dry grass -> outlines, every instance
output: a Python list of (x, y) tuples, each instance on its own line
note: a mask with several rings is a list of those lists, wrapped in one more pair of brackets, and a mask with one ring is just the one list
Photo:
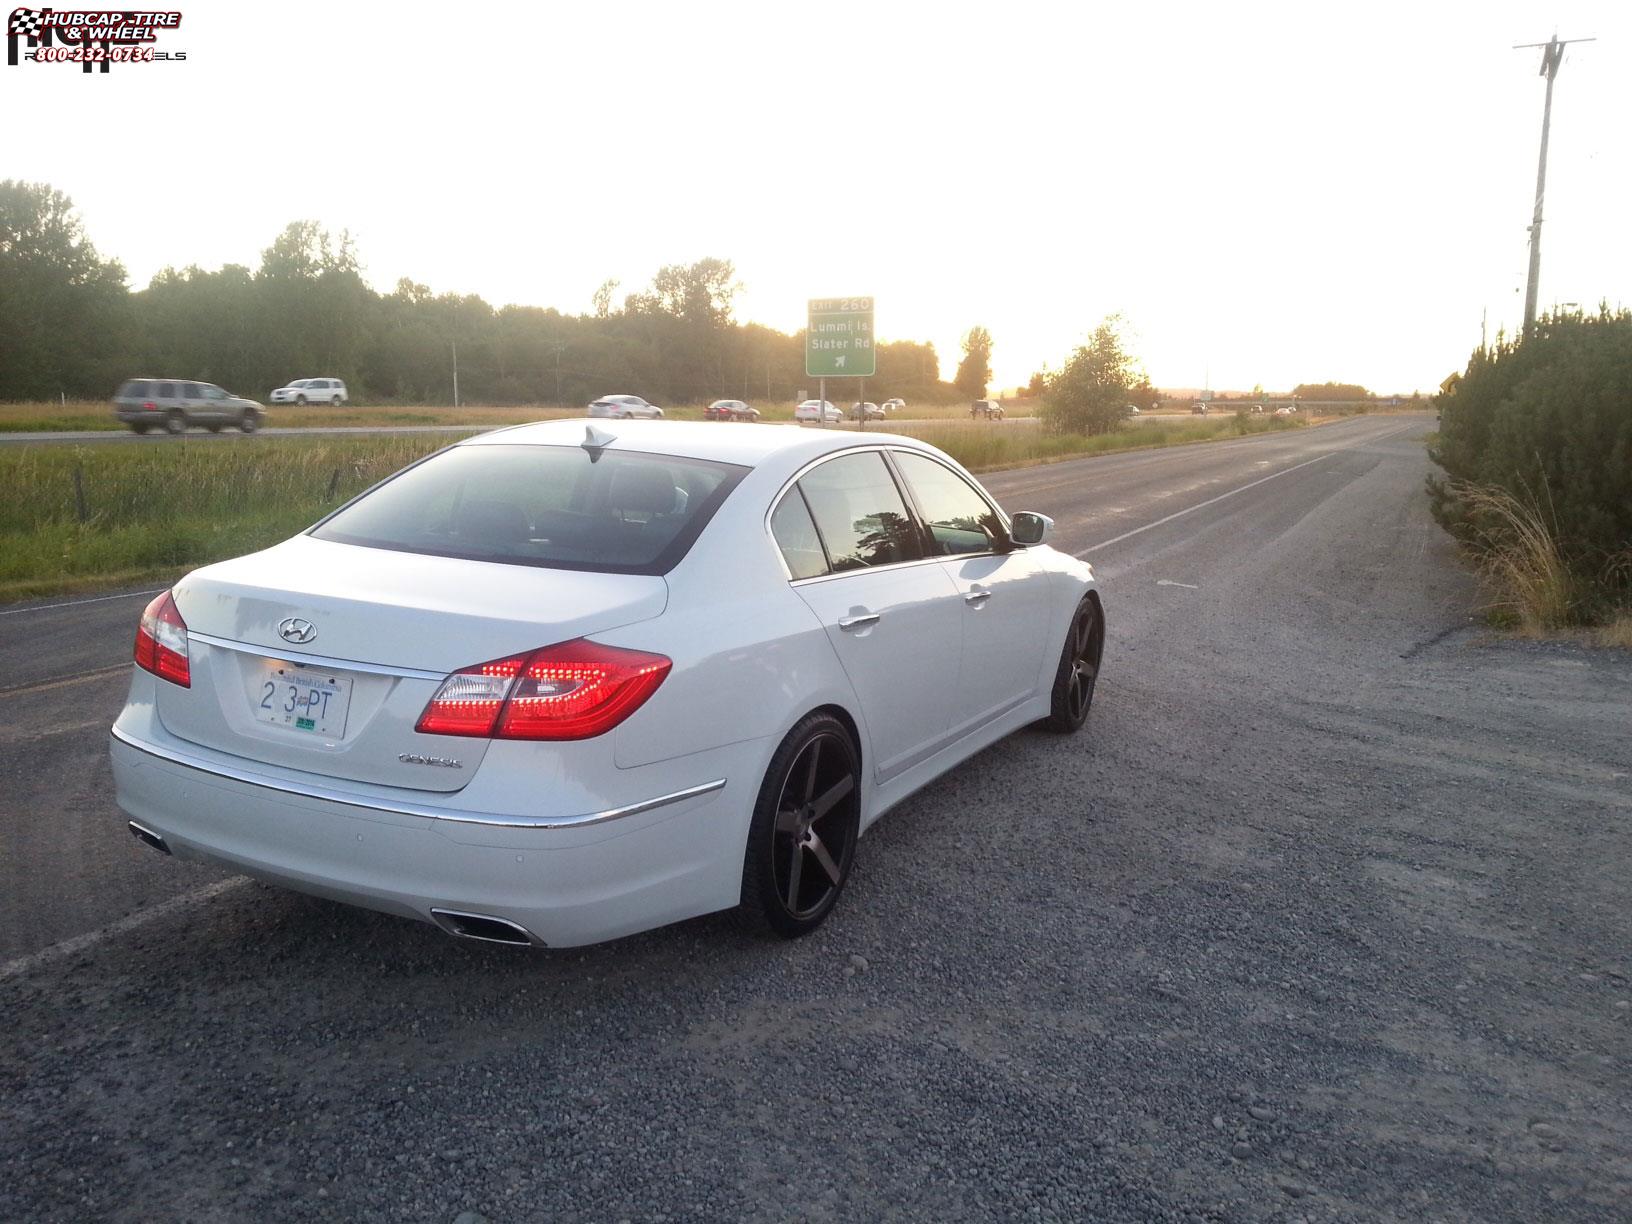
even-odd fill
[(1467, 507), (1478, 534), (1471, 543), (1481, 572), (1495, 595), (1491, 608), (1498, 618), (1529, 634), (1547, 634), (1578, 623), (1584, 595), (1577, 577), (1564, 557), (1557, 526), (1549, 505), (1534, 494), (1522, 498), (1500, 487), (1465, 484), (1455, 486), (1455, 494)]
[(1599, 627), (1593, 631), (1593, 641), (1599, 646), (1629, 650), (1632, 650), (1632, 613), (1623, 613), (1608, 624)]

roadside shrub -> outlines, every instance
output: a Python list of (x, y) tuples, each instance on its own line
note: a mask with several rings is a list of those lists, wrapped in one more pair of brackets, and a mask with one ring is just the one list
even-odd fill
[(1114, 314), (1100, 323), (1085, 343), (1076, 349), (1058, 372), (1045, 377), (1045, 396), (1042, 415), (1046, 427), (1054, 434), (1104, 434), (1127, 421), (1130, 393), (1141, 380), (1136, 361), (1125, 349), (1120, 333), (1121, 319)]
[[(1438, 522), (1475, 551), (1498, 584), (1499, 598), (1531, 609), (1524, 616), (1538, 625), (1586, 623), (1606, 618), (1632, 602), (1632, 383), (1632, 312), (1601, 309), (1596, 315), (1570, 314), (1542, 317), (1530, 335), (1476, 350), (1456, 385), (1435, 399), (1441, 416), (1438, 437), (1429, 454), (1446, 475), (1428, 480), (1433, 509)], [(1543, 535), (1556, 559), (1546, 562), (1545, 596), (1532, 601), (1517, 573), (1536, 573)], [(1492, 557), (1524, 556), (1518, 571)]]

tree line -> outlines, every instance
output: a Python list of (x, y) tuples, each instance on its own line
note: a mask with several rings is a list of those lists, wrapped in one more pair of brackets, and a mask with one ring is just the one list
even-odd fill
[[(662, 404), (728, 397), (777, 403), (816, 389), (805, 373), (804, 336), (734, 319), (733, 302), (742, 289), (730, 260), (712, 258), (661, 268), (648, 286), (616, 300), (617, 282), (605, 282), (583, 315), (530, 306), (493, 306), (478, 295), (441, 294), (406, 277), (384, 294), (367, 284), (353, 241), (312, 221), (291, 222), (261, 254), (258, 266), (164, 268), (145, 289), (131, 290), (123, 264), (97, 253), (68, 197), (45, 183), (0, 182), (0, 401), (108, 397), (123, 378), (141, 376), (200, 379), (255, 398), (300, 376), (344, 378), (354, 400), (410, 404), (452, 402), (455, 353), (461, 401), (495, 404), (579, 404), (608, 393), (635, 393)], [(959, 393), (941, 378), (934, 344), (899, 340), (879, 345), (876, 377), (866, 382), (867, 398), (943, 402)], [(830, 386), (835, 401), (851, 392)]]

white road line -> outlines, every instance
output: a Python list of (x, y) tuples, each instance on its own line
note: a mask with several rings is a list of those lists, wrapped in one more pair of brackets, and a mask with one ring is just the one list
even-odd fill
[(163, 589), (157, 589), (98, 597), (92, 597), (44, 605), (0, 611), (0, 617), (61, 608), (157, 594)]
[(1420, 427), (1416, 422), (1407, 428), (1360, 440), (1250, 482), (1224, 493), (1076, 552), (1072, 555), (1080, 558), (1128, 539), (1243, 492), (1358, 446), (1369, 445)]
[(1179, 582), (1173, 580), (1161, 579), (1155, 583), (1158, 585), (1183, 588), (1192, 590), (1199, 589), (1199, 585)]
[(59, 942), (41, 950), (0, 965), (0, 983), (47, 964), (77, 954), (104, 940), (124, 934), (157, 920), (228, 893), (250, 882), (248, 877), (239, 876), (210, 884), (139, 911), (93, 931)]

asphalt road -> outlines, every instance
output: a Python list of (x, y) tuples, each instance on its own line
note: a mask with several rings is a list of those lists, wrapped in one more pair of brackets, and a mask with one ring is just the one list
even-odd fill
[[(235, 429), (224, 429), (219, 432), (193, 428), (182, 435), (155, 433), (141, 435), (121, 430), (0, 432), (0, 445), (41, 445), (98, 443), (156, 445), (172, 444), (182, 438), (191, 441), (210, 439), (227, 441), (269, 437), (350, 436), (432, 434), (460, 434), (505, 427), (501, 425), (476, 424), (470, 425), (368, 426), (271, 427), (248, 436)], [(993, 427), (1035, 425), (1041, 419), (1035, 416), (1008, 417), (990, 423)], [(838, 428), (856, 429), (860, 426), (852, 420), (837, 423)], [(922, 418), (901, 418), (915, 424)], [(765, 422), (790, 426), (795, 422)], [(875, 429), (886, 421), (872, 425)]]
[(110, 801), (104, 730), (120, 706), (137, 597), (0, 613), (0, 961), (0, 1219), (175, 1218), (595, 1220), (646, 1219), (1602, 1220), (1632, 1215), (1632, 915), (1624, 884), (1632, 801), (1632, 657), (1489, 639), (1470, 622), (1478, 595), (1424, 506), (1423, 417), (1385, 417), (1201, 447), (1112, 456), (997, 475), (988, 482), (1007, 507), (1054, 515), (1058, 546), (1087, 555), (1103, 579), (1109, 626), (1104, 679), (1084, 735), (1015, 734), (897, 808), (862, 842), (850, 891), (822, 931), (794, 945), (759, 942), (720, 916), (573, 953), (527, 953), (455, 943), (432, 928), (214, 876), (141, 849)]

